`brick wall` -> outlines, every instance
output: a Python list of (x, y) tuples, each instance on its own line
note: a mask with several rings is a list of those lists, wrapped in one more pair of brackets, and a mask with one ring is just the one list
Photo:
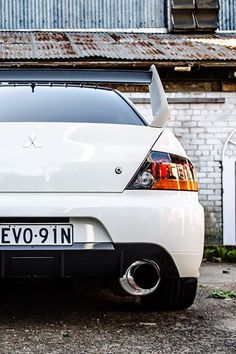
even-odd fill
[[(199, 93), (195, 93), (169, 93), (168, 98), (184, 98), (189, 97), (196, 98), (225, 98), (225, 103), (218, 104), (214, 103), (180, 104), (170, 104), (171, 114), (171, 119), (168, 125), (179, 139), (186, 150), (188, 155), (197, 168), (200, 186), (199, 199), (205, 209), (206, 229), (206, 243), (222, 243), (222, 152), (223, 146), (228, 136), (236, 127), (236, 92), (227, 93), (223, 92)], [(136, 104), (147, 117), (151, 118), (151, 109), (149, 104)], [(142, 94), (132, 93), (128, 97), (148, 97), (148, 94)]]

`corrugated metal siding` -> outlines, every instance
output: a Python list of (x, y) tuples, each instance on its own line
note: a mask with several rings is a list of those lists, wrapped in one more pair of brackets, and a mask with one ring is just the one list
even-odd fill
[(219, 16), (220, 24), (220, 29), (223, 30), (236, 30), (236, 0), (220, 0), (220, 12)]
[(70, 59), (79, 60), (87, 58), (91, 60), (101, 59), (106, 60), (120, 60), (131, 61), (135, 60), (140, 61), (167, 61), (202, 61), (206, 60), (211, 61), (217, 61), (236, 60), (236, 39), (234, 35), (227, 34), (189, 35), (155, 34), (120, 33), (62, 32), (44, 32), (0, 32), (0, 60), (39, 60), (41, 61), (50, 59), (55, 60), (61, 59), (67, 61)]
[(0, 29), (78, 29), (101, 28), (121, 28), (160, 28), (164, 27), (164, 1), (154, 0), (2, 0), (0, 3)]
[[(164, 4), (165, 0), (0, 0), (0, 29), (89, 29), (93, 28), (118, 29), (130, 28), (134, 29), (145, 28), (161, 28), (165, 27), (164, 20)], [(220, 10), (219, 17), (221, 30), (236, 30), (236, 0), (219, 0), (220, 4)]]

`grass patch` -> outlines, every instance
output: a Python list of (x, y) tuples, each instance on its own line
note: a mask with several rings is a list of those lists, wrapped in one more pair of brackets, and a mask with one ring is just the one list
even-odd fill
[(219, 299), (235, 299), (236, 297), (236, 293), (234, 291), (228, 290), (223, 291), (214, 289), (210, 292), (209, 297)]
[(204, 259), (215, 262), (231, 262), (236, 263), (236, 246), (205, 246), (204, 251)]

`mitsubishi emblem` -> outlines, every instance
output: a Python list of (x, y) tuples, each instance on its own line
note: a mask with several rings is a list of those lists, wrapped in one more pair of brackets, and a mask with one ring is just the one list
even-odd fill
[(31, 147), (40, 148), (42, 147), (37, 138), (35, 135), (36, 134), (31, 133), (23, 146), (23, 148), (29, 148)]

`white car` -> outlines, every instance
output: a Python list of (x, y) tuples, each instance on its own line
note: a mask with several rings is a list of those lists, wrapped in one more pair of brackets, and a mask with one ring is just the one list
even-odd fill
[[(153, 309), (182, 309), (190, 306), (194, 301), (202, 256), (204, 232), (204, 211), (198, 200), (198, 185), (194, 169), (183, 148), (170, 130), (164, 128), (169, 116), (168, 104), (156, 69), (153, 65), (148, 72), (122, 71), (43, 69), (0, 69), (0, 76), (0, 231), (0, 273), (2, 278), (17, 277), (94, 277), (103, 279), (108, 284), (116, 284), (128, 295), (139, 296), (143, 304)], [(132, 103), (117, 91), (88, 85), (107, 82), (112, 83), (149, 84), (153, 114), (153, 120), (150, 126)]]

